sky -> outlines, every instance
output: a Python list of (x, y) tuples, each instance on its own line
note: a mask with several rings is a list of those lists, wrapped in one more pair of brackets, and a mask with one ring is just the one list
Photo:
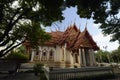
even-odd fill
[[(46, 31), (54, 31), (59, 30), (64, 31), (69, 25), (73, 25), (75, 23), (78, 28), (82, 31), (85, 29), (86, 26), (89, 32), (93, 38), (94, 40), (100, 48), (100, 49), (109, 51), (109, 52), (118, 48), (119, 44), (118, 45), (118, 41), (112, 42), (109, 41), (111, 37), (109, 36), (111, 35), (105, 36), (102, 34), (102, 30), (100, 29), (99, 28), (100, 24), (94, 24), (94, 20), (93, 19), (89, 19), (81, 18), (78, 16), (76, 12), (77, 12), (77, 9), (72, 7), (71, 8), (67, 8), (64, 12), (63, 10), (63, 16), (66, 18), (61, 22), (60, 22), (52, 23), (54, 24), (50, 27), (46, 27)], [(106, 48), (106, 49), (104, 48), (105, 46)]]

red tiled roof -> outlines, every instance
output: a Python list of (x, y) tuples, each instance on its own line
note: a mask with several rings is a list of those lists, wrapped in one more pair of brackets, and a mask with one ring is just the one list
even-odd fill
[(73, 49), (77, 49), (81, 47), (91, 48), (95, 50), (99, 50), (99, 48), (96, 44), (92, 38), (92, 37), (89, 33), (87, 29), (85, 29), (78, 37), (78, 38), (75, 44), (74, 45)]
[(82, 47), (87, 48), (91, 48), (95, 50), (99, 50), (99, 48), (95, 42), (94, 41), (92, 37), (89, 33), (87, 29), (85, 28), (86, 29), (82, 32), (78, 29), (76, 25), (75, 24), (70, 26), (63, 32), (59, 31), (50, 32), (49, 34), (52, 36), (52, 39), (46, 42), (45, 43), (44, 45), (52, 46), (59, 45), (65, 45), (66, 42), (67, 44), (67, 49), (70, 50), (75, 51), (79, 49), (80, 48), (84, 48)]
[(58, 44), (61, 37), (62, 37), (63, 33), (64, 32), (58, 31), (49, 33), (52, 37), (52, 39), (46, 42), (45, 41), (45, 45), (54, 46)]
[(74, 42), (77, 36), (80, 32), (80, 29), (79, 31), (75, 25), (68, 27), (64, 33), (63, 34), (62, 38), (59, 40), (61, 40), (60, 43), (62, 45), (66, 43), (67, 43), (67, 47), (70, 47)]
[(99, 50), (99, 48), (96, 44), (92, 38), (92, 37), (89, 33), (87, 29), (86, 29), (82, 32), (77, 28), (75, 24), (70, 26), (64, 31), (66, 32), (55, 31), (57, 32), (52, 32), (49, 34), (53, 37), (52, 38), (50, 41), (46, 42), (46, 45), (52, 45), (50, 46), (55, 45), (65, 45), (63, 44), (67, 43), (67, 49), (72, 50), (76, 50), (82, 47), (91, 48), (95, 50)]

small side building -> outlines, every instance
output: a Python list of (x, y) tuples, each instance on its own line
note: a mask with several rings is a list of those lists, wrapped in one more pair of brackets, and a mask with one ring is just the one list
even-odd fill
[(39, 45), (39, 49), (38, 50), (30, 48), (30, 46), (26, 44), (25, 45), (28, 52), (31, 57), (30, 56), (30, 61), (33, 62), (40, 62), (45, 64), (46, 66), (51, 67), (57, 67), (61, 68), (70, 67), (82, 67), (91, 66), (95, 66), (96, 64), (94, 53), (95, 50), (99, 50), (99, 48), (95, 42), (92, 37), (89, 33), (86, 27), (82, 33), (79, 29), (78, 29), (76, 25), (75, 24), (70, 26), (66, 29), (66, 30), (62, 32), (60, 31), (49, 32), (49, 33), (52, 37), (52, 39), (47, 42), (46, 41), (44, 45)]

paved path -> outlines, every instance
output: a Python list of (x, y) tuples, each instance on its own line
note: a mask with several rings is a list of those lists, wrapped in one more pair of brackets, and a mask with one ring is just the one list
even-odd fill
[[(40, 78), (39, 77), (34, 75), (34, 73), (18, 73), (15, 75), (7, 75), (5, 74), (1, 75), (0, 73), (0, 80), (40, 80)], [(19, 71), (25, 71), (33, 69), (33, 65), (35, 64), (29, 63), (25, 63), (27, 64), (23, 64), (21, 67), (21, 70)], [(120, 74), (118, 75), (117, 75), (115, 79), (106, 79), (109, 80), (120, 80)]]
[(0, 75), (0, 80), (40, 80), (40, 78), (39, 77), (34, 75), (34, 73), (18, 73), (15, 75)]
[[(39, 77), (34, 75), (34, 73), (18, 73), (15, 75), (11, 75), (5, 76), (7, 75), (1, 75), (0, 73), (0, 80), (40, 80), (40, 78)], [(106, 79), (109, 80), (120, 80), (120, 75), (117, 75), (115, 79)]]
[(34, 75), (34, 73), (21, 73), (21, 71), (24, 71), (33, 70), (33, 68), (34, 64), (32, 63), (26, 63), (21, 65), (21, 69), (20, 70), (19, 69), (20, 73), (16, 73), (16, 75), (2, 74), (0, 74), (0, 80), (40, 80), (40, 78), (39, 77)]

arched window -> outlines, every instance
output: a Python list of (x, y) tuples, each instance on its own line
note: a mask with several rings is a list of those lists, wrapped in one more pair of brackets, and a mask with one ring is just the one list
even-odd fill
[(54, 51), (51, 49), (50, 52), (50, 56), (53, 56)]
[(37, 49), (36, 54), (36, 56), (39, 55), (39, 51)]
[(39, 60), (39, 50), (35, 50), (34, 53), (35, 51), (34, 60)]
[(40, 60), (45, 61), (47, 60), (47, 50), (45, 48), (42, 52), (42, 59)]
[(54, 60), (54, 51), (51, 49), (49, 53), (49, 60)]
[(43, 56), (46, 56), (46, 52), (43, 52)]

